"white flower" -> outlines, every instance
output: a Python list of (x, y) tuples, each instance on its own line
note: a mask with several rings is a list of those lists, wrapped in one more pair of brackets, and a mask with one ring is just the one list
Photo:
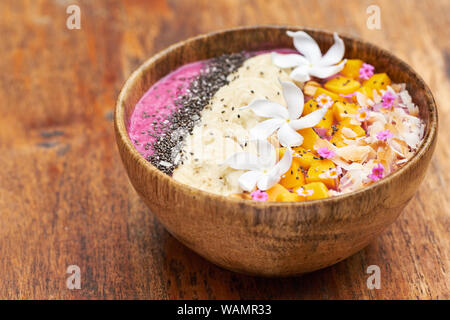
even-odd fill
[(346, 62), (346, 60), (341, 61), (345, 52), (345, 48), (343, 40), (335, 33), (333, 34), (335, 42), (323, 57), (318, 45), (313, 38), (303, 31), (293, 32), (288, 30), (287, 35), (293, 38), (294, 47), (303, 55), (295, 54), (286, 54), (272, 53), (272, 60), (275, 65), (281, 68), (290, 68), (295, 67), (295, 69), (291, 72), (290, 77), (297, 81), (304, 82), (310, 80), (310, 76), (314, 76), (322, 79), (327, 78), (337, 73), (343, 69)]
[(286, 146), (300, 146), (303, 142), (303, 138), (296, 130), (313, 127), (319, 123), (325, 115), (327, 108), (321, 108), (299, 119), (303, 111), (304, 103), (304, 97), (302, 91), (292, 82), (280, 82), (282, 86), (283, 95), (287, 105), (287, 109), (283, 106), (277, 103), (263, 99), (254, 100), (251, 104), (242, 109), (249, 108), (259, 116), (272, 119), (263, 121), (250, 130), (251, 136), (255, 139), (265, 140), (274, 132), (278, 130), (278, 138), (281, 145)]
[(261, 190), (267, 190), (280, 181), (281, 175), (288, 171), (291, 166), (293, 151), (288, 147), (285, 152), (283, 157), (278, 163), (276, 162), (277, 158), (275, 149), (267, 140), (250, 141), (256, 143), (258, 155), (247, 152), (237, 152), (226, 160), (227, 165), (234, 169), (241, 170), (247, 170), (247, 172), (241, 175), (238, 181), (242, 189), (251, 192), (256, 186)]

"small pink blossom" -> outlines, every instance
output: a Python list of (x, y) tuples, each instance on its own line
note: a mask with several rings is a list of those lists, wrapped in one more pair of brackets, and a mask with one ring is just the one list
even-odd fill
[(368, 80), (374, 73), (374, 68), (375, 67), (369, 64), (363, 63), (362, 67), (359, 70), (359, 78), (364, 80)]
[(376, 181), (382, 178), (383, 178), (384, 168), (384, 166), (380, 163), (378, 163), (374, 168), (373, 166), (372, 173), (367, 176), (373, 181)]
[(382, 141), (386, 141), (394, 136), (393, 135), (387, 128), (387, 130), (381, 131), (376, 135), (377, 139)]
[(267, 192), (263, 191), (258, 189), (258, 190), (252, 192), (251, 195), (253, 200), (258, 201), (266, 201), (268, 200), (268, 196)]
[(322, 147), (318, 149), (317, 152), (322, 158), (327, 159), (333, 158), (335, 156), (335, 152), (334, 151), (329, 149), (326, 147)]
[(388, 109), (392, 107), (394, 102), (396, 98), (396, 95), (389, 91), (387, 91), (383, 94), (382, 98), (382, 102), (383, 108)]
[(354, 93), (346, 94), (339, 94), (339, 96), (346, 98), (352, 98), (356, 93), (355, 91)]
[(325, 94), (320, 94), (316, 99), (317, 104), (322, 107), (324, 108), (328, 108), (332, 106), (333, 105), (333, 101), (332, 98)]

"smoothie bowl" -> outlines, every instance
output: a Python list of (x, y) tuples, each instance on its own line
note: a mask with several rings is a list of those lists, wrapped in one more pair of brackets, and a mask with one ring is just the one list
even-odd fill
[(420, 77), (404, 62), (376, 46), (334, 33), (290, 27), (261, 26), (228, 30), (197, 37), (174, 45), (151, 58), (132, 74), (121, 91), (115, 110), (115, 131), (121, 157), (131, 182), (140, 196), (169, 232), (188, 247), (215, 264), (234, 271), (262, 276), (286, 276), (306, 273), (337, 263), (361, 249), (395, 220), (420, 186), (436, 144), (437, 111), (431, 92)]

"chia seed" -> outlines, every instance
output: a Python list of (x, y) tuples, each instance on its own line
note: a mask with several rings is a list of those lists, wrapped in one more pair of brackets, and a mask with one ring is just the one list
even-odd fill
[(237, 54), (227, 54), (212, 59), (206, 62), (203, 68), (198, 76), (193, 78), (185, 94), (178, 96), (174, 103), (178, 108), (161, 123), (154, 121), (153, 126), (154, 131), (158, 133), (157, 139), (150, 145), (155, 152), (146, 159), (164, 173), (171, 175), (173, 171), (184, 159), (183, 151), (184, 137), (193, 134), (193, 129), (200, 120), (200, 115), (203, 109), (207, 106), (214, 95), (220, 88), (229, 84), (227, 77), (241, 67), (243, 63), (248, 57), (245, 53), (239, 53)]

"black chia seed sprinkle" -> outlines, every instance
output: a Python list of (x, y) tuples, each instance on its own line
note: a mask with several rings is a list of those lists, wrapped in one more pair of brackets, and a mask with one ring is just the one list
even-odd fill
[(164, 173), (171, 175), (173, 171), (183, 160), (182, 150), (185, 138), (188, 134), (192, 135), (195, 125), (199, 122), (201, 111), (207, 106), (211, 99), (218, 90), (229, 83), (227, 77), (241, 67), (243, 63), (248, 57), (245, 53), (223, 55), (210, 60), (206, 63), (199, 76), (193, 78), (185, 94), (178, 97), (174, 102), (178, 108), (167, 118), (168, 122), (164, 123), (154, 123), (154, 130), (158, 135), (157, 139), (153, 142), (151, 146), (154, 151), (152, 155), (148, 156), (147, 160)]

